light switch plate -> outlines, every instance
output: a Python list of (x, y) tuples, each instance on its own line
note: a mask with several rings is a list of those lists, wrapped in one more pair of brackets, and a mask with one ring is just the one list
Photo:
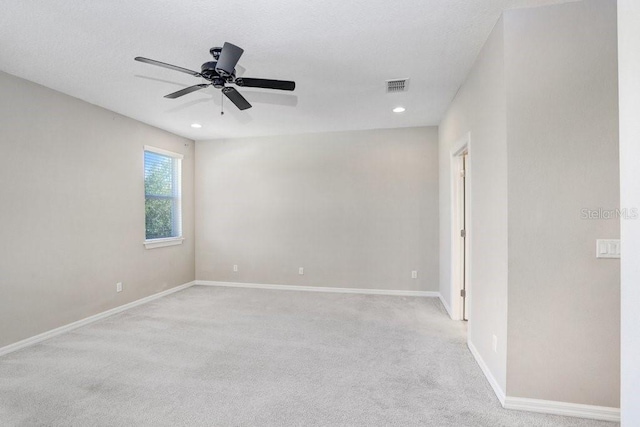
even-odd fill
[(597, 239), (596, 252), (596, 258), (620, 258), (620, 239)]

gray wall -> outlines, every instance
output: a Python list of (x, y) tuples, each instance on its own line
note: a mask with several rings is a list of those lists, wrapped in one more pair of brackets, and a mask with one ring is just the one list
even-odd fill
[[(618, 208), (617, 85), (615, 0), (588, 0), (560, 5), (507, 11), (497, 25), (440, 125), (441, 280), (440, 287), (443, 297), (450, 294), (451, 239), (450, 220), (450, 148), (469, 131), (471, 143), (471, 248), (469, 341), (477, 349), (495, 379), (508, 396), (617, 407), (619, 392), (619, 261), (595, 259), (595, 239), (619, 237), (618, 220), (581, 220), (582, 208)], [(492, 333), (498, 337), (498, 352), (491, 350)]]
[[(181, 284), (194, 280), (193, 177), (193, 142), (170, 134), (27, 81), (0, 72), (0, 200), (0, 222), (3, 226), (0, 256), (0, 347)], [(183, 207), (185, 240), (184, 245), (148, 250), (142, 245), (145, 234), (143, 170), (143, 148), (145, 144), (183, 153)], [(124, 291), (116, 294), (115, 283), (123, 281)]]
[(562, 5), (505, 12), (505, 58), (507, 97), (509, 235), (509, 295), (507, 384), (509, 396), (532, 398), (615, 407), (619, 407), (620, 328), (620, 261), (595, 258), (596, 238), (619, 238), (619, 220), (581, 220), (581, 209), (619, 208), (617, 53), (616, 0), (587, 0)]
[[(618, 0), (619, 83), (620, 129), (621, 207), (640, 209), (640, 121), (640, 55), (640, 3), (636, 0)], [(638, 330), (640, 320), (640, 261), (640, 220), (636, 219), (622, 220), (621, 228), (622, 250), (621, 270), (622, 292), (622, 360), (621, 413), (623, 426), (640, 426), (640, 334)]]
[[(198, 231), (196, 246), (196, 278), (202, 280), (317, 286), (433, 291), (438, 291), (438, 151), (437, 128), (407, 128), (403, 129), (344, 132), (200, 142), (196, 143), (196, 220)], [(418, 279), (411, 279), (411, 270), (418, 270)], [(304, 267), (304, 275), (298, 275), (298, 267)], [(233, 264), (238, 265), (238, 273), (233, 272)]]
[[(507, 216), (506, 111), (504, 69), (504, 42), (502, 18), (497, 24), (478, 57), (466, 81), (457, 94), (440, 125), (440, 254), (441, 260), (440, 293), (451, 303), (451, 154), (458, 141), (470, 132), (470, 199), (471, 223), (469, 228), (470, 264), (469, 272), (470, 294), (468, 340), (478, 351), (504, 393), (506, 386), (507, 290)], [(498, 338), (497, 353), (492, 350), (492, 335)]]

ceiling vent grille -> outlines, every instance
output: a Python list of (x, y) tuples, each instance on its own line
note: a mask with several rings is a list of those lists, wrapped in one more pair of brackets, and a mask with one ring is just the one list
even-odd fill
[(406, 92), (408, 89), (409, 78), (404, 79), (395, 79), (386, 81), (386, 92), (389, 93)]

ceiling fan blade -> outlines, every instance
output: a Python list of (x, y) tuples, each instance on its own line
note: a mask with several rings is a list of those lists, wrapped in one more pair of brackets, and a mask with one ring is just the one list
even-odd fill
[(181, 72), (192, 75), (196, 77), (201, 77), (201, 74), (195, 71), (191, 70), (181, 67), (146, 58), (142, 57), (136, 57), (135, 60), (141, 62), (146, 63)]
[(274, 80), (266, 79), (241, 77), (235, 79), (235, 84), (242, 87), (253, 87), (269, 89), (275, 89), (291, 91), (295, 90), (295, 82), (291, 81)]
[(245, 110), (246, 109), (251, 108), (251, 104), (233, 87), (224, 87), (222, 90), (223, 94), (241, 110)]
[(243, 49), (230, 43), (225, 42), (223, 46), (222, 50), (215, 69), (220, 75), (224, 76), (228, 76), (232, 75), (235, 68), (238, 62), (244, 51)]
[(240, 64), (236, 64), (235, 70), (236, 72), (236, 76), (243, 76), (246, 72), (246, 68), (244, 67)]
[(198, 84), (200, 85), (195, 85), (175, 92), (164, 96), (165, 98), (174, 99), (193, 92), (203, 89), (211, 85), (209, 84)]

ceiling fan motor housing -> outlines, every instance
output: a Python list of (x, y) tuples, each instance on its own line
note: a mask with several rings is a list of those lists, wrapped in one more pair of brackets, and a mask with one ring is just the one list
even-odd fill
[(201, 69), (201, 73), (202, 77), (209, 81), (211, 81), (214, 87), (218, 89), (224, 87), (225, 82), (231, 82), (235, 77), (235, 69), (230, 76), (226, 77), (220, 76), (216, 69), (217, 61), (210, 61), (202, 64)]

